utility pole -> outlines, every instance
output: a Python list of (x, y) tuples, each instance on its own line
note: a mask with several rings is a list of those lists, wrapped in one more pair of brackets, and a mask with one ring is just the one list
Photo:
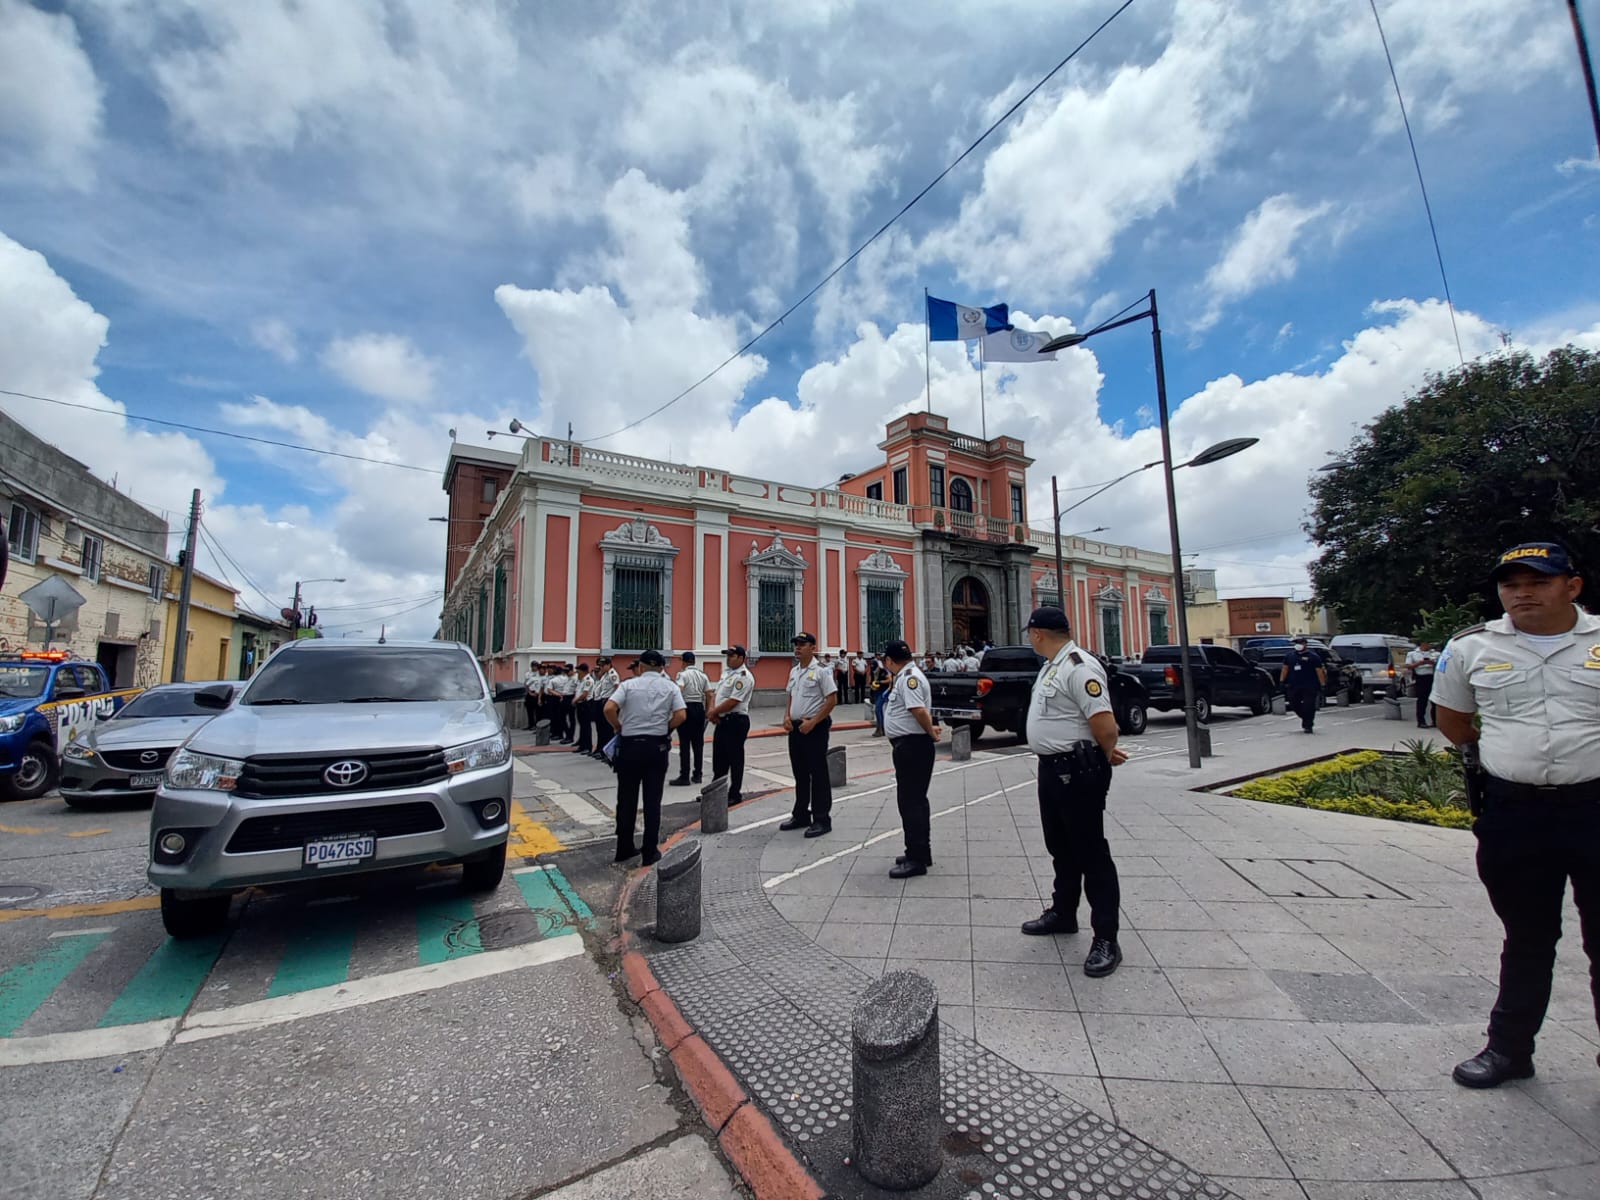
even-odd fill
[(300, 608), (301, 600), (301, 581), (297, 580), (295, 584), (294, 594), (292, 603), (293, 613), (292, 623), (293, 627), (291, 641), (297, 641), (299, 630), (301, 626)]
[(189, 609), (191, 598), (197, 535), (201, 509), (201, 492), (197, 487), (193, 492), (186, 540), (177, 618), (174, 630), (175, 639), (172, 662), (172, 682), (183, 682), (185, 678)]

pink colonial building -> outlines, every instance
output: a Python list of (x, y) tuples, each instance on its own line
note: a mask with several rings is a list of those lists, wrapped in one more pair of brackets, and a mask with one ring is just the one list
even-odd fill
[[(443, 480), (449, 503), (446, 597), (439, 636), (471, 645), (496, 681), (518, 680), (531, 662), (572, 662), (602, 654), (626, 655), (652, 647), (674, 654), (690, 648), (706, 659), (714, 679), (723, 646), (746, 644), (760, 687), (782, 687), (791, 661), (791, 638), (798, 629), (816, 633), (823, 653), (875, 648), (903, 636), (919, 655), (970, 642), (1017, 643), (1033, 606), (1060, 603), (1055, 584), (1055, 544), (1048, 521), (1029, 527), (1024, 443), (1007, 435), (985, 440), (954, 433), (937, 413), (914, 413), (889, 422), (877, 465), (824, 487), (755, 479), (726, 471), (622, 455), (550, 437), (528, 437), (518, 452), (453, 444)], [(1130, 655), (1169, 640), (1170, 558), (1162, 554), (1070, 536), (1062, 539), (1067, 609), (1079, 642), (1105, 654)]]

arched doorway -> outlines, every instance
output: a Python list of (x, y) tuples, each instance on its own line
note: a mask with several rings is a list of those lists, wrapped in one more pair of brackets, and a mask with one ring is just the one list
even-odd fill
[(972, 576), (963, 576), (953, 587), (951, 602), (952, 634), (954, 643), (977, 646), (990, 638), (990, 602), (987, 590), (980, 580)]

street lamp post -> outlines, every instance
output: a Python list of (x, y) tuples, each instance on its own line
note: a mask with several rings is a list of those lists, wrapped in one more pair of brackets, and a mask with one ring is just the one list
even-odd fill
[(347, 580), (343, 577), (328, 577), (295, 582), (293, 601), (293, 620), (292, 640), (298, 640), (298, 635), (301, 624), (300, 612), (302, 584), (326, 582), (343, 583)]
[[(1145, 311), (1104, 324), (1083, 333), (1068, 334), (1051, 340), (1039, 349), (1039, 353), (1049, 353), (1081, 344), (1097, 334), (1149, 318), (1151, 323), (1159, 422), (1162, 446), (1162, 460), (1144, 465), (1104, 486), (1109, 487), (1131, 475), (1157, 465), (1163, 466), (1171, 551), (1173, 600), (1176, 609), (1180, 665), (1182, 677), (1187, 748), (1190, 768), (1200, 768), (1201, 760), (1183, 581), (1182, 557), (1175, 495), (1174, 472), (1177, 467), (1206, 465), (1237, 453), (1257, 443), (1257, 438), (1229, 439), (1207, 448), (1190, 460), (1175, 467), (1172, 461), (1170, 425), (1156, 292), (1152, 288), (1148, 294), (1149, 308)], [(1071, 507), (1077, 507), (1106, 489), (1102, 488)]]

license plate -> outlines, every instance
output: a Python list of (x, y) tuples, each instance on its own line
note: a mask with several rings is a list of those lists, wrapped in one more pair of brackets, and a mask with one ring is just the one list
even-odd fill
[(371, 835), (360, 835), (316, 840), (305, 844), (304, 855), (304, 865), (319, 868), (359, 862), (374, 857), (376, 849), (376, 837)]
[(130, 779), (130, 788), (136, 790), (157, 788), (163, 780), (164, 776), (160, 771), (155, 773), (135, 774)]
[(967, 719), (980, 719), (982, 715), (980, 710), (935, 708), (934, 713), (936, 717)]

